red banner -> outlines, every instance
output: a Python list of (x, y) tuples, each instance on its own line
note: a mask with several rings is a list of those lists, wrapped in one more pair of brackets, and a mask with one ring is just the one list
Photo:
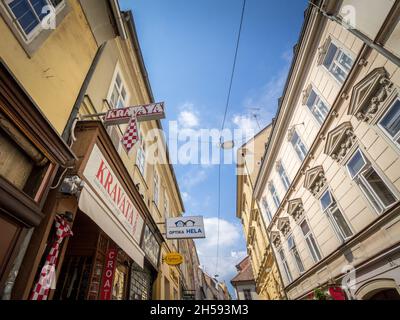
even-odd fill
[(117, 255), (118, 253), (118, 249), (114, 249), (112, 248), (108, 250), (106, 257), (106, 263), (103, 272), (102, 279), (102, 283), (100, 295), (100, 300), (111, 300), (112, 294), (112, 289), (114, 274), (116, 266)]

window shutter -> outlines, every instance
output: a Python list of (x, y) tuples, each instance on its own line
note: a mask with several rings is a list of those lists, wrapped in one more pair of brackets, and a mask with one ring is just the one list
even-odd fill
[(307, 102), (310, 95), (312, 89), (312, 85), (310, 83), (304, 91), (303, 89), (302, 104), (305, 105), (306, 105)]
[(329, 45), (331, 42), (331, 37), (327, 37), (329, 38), (325, 39), (324, 43), (318, 48), (318, 52), (317, 65), (321, 65), (322, 64), (328, 49)]

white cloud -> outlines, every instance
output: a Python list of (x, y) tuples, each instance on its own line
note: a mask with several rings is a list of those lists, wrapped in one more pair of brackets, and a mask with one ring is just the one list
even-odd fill
[[(244, 252), (241, 244), (245, 242), (242, 238), (242, 229), (239, 224), (235, 224), (223, 219), (219, 219), (216, 217), (204, 218), (206, 238), (201, 240), (197, 240), (196, 244), (200, 260), (204, 270), (213, 277), (217, 272), (219, 276), (219, 280), (224, 280), (227, 284), (231, 280), (236, 273), (236, 264), (242, 260), (246, 255), (246, 250)], [(219, 249), (218, 270), (216, 270), (216, 260), (218, 237), (218, 220), (220, 224), (219, 241)]]
[(185, 192), (181, 192), (181, 196), (184, 202), (186, 202), (190, 200), (191, 199), (191, 195), (190, 197), (189, 193)]
[(185, 173), (182, 180), (182, 185), (185, 189), (189, 189), (193, 187), (206, 180), (207, 178), (207, 174), (206, 170), (202, 169), (202, 170), (197, 169), (195, 170), (191, 170)]
[(246, 139), (246, 140), (254, 136), (260, 129), (255, 118), (247, 115), (235, 115), (232, 120), (233, 123), (237, 128), (238, 129), (242, 131), (242, 136), (247, 138)]
[(194, 128), (198, 126), (200, 122), (198, 113), (194, 110), (194, 104), (192, 103), (185, 103), (178, 108), (181, 110), (178, 116), (178, 121), (179, 125), (183, 128)]
[(290, 51), (283, 52), (281, 57), (285, 61), (285, 65), (276, 75), (271, 77), (269, 81), (265, 85), (260, 88), (255, 90), (251, 95), (244, 100), (244, 106), (245, 112), (241, 114), (235, 114), (230, 121), (238, 128), (243, 130), (247, 139), (252, 136), (252, 132), (255, 134), (272, 121), (272, 119), (275, 115), (278, 107), (278, 99), (281, 97), (286, 80), (289, 68), (289, 64), (292, 58), (292, 52)]

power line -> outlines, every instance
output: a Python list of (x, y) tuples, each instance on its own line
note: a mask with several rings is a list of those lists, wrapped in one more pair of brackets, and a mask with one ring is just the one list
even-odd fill
[[(221, 128), (221, 133), (225, 126), (226, 119), (229, 107), (230, 100), (232, 87), (236, 66), (238, 52), (241, 34), (246, 4), (246, 0), (243, 0), (243, 3), (241, 15), (238, 35), (236, 45), (231, 75), (226, 103), (225, 108), (224, 115)], [(220, 229), (220, 225), (221, 203), (221, 160), (218, 169), (218, 211), (217, 234), (217, 243), (216, 262), (216, 266), (215, 273), (218, 274), (219, 254)], [(221, 147), (223, 142), (221, 135), (220, 140)], [(222, 153), (222, 148), (220, 152)]]

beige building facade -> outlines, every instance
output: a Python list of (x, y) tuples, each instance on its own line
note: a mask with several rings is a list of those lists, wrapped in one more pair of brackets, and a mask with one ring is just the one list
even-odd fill
[(260, 211), (258, 203), (253, 196), (255, 182), (260, 168), (262, 157), (271, 132), (271, 124), (258, 133), (255, 137), (251, 139), (240, 148), (238, 149), (238, 153), (237, 198), (237, 217), (241, 220), (247, 245), (247, 251), (250, 258), (257, 292), (259, 299), (276, 300), (282, 299), (284, 294), (279, 272), (275, 260), (266, 229), (265, 220), (262, 216), (264, 212)]
[(347, 0), (343, 1), (312, 1), (307, 9), (300, 39), (294, 50), (294, 57), (283, 95), (279, 102), (278, 111), (257, 180), (255, 184), (254, 197), (258, 200), (277, 261), (288, 299), (398, 299), (400, 295), (400, 150), (399, 145), (400, 102), (399, 98), (400, 76), (400, 25), (398, 19), (400, 12), (400, 1), (368, 1)]

